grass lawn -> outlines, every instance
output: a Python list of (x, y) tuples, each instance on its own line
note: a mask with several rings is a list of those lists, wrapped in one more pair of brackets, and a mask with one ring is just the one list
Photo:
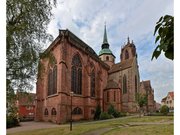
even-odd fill
[(173, 124), (169, 124), (171, 125), (149, 125), (139, 126), (135, 126), (124, 128), (116, 128), (102, 135), (173, 135), (173, 126), (174, 128)]
[(162, 122), (171, 121), (173, 120), (173, 116), (145, 116), (141, 118), (136, 117), (130, 118), (123, 117), (125, 118), (112, 119), (108, 121), (99, 121), (91, 123), (92, 122), (88, 123), (85, 122), (74, 125), (73, 126), (73, 130), (71, 131), (69, 131), (69, 126), (47, 129), (40, 129), (31, 131), (27, 131), (9, 134), (7, 135), (79, 135), (89, 131), (93, 131), (94, 130), (109, 127), (115, 128), (109, 131), (105, 134), (104, 135), (148, 135), (173, 135), (173, 124), (165, 125), (150, 125), (138, 126), (122, 127), (118, 127), (118, 126), (132, 122)]

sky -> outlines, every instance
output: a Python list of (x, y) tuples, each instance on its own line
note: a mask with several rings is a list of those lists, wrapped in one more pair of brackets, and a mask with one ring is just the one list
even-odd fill
[(174, 90), (174, 62), (166, 58), (162, 55), (157, 59), (151, 60), (152, 55), (153, 51), (157, 45), (154, 43), (155, 39), (155, 36), (153, 36), (154, 28), (156, 24), (160, 17), (166, 14), (173, 15), (174, 7), (173, 8), (174, 0), (109, 0), (58, 0), (56, 8), (53, 8), (53, 18), (48, 27), (48, 32), (53, 35), (55, 39), (58, 35), (58, 29), (68, 29), (76, 35), (86, 43), (94, 49), (97, 54), (99, 53), (102, 44), (104, 31), (104, 25), (106, 22), (108, 41), (111, 49), (113, 53), (116, 57), (116, 63), (120, 61), (121, 46), (123, 46), (127, 41), (127, 37), (129, 36), (136, 46), (138, 56), (138, 60), (140, 76), (140, 81), (145, 80), (151, 80), (151, 84), (154, 89), (155, 100), (160, 103), (162, 98), (166, 96), (168, 92)]

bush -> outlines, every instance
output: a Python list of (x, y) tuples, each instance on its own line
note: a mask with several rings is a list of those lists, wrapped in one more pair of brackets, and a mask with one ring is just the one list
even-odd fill
[(164, 105), (163, 105), (160, 110), (160, 111), (163, 115), (167, 115), (169, 113), (169, 109), (168, 106)]
[(94, 120), (99, 120), (100, 118), (101, 113), (101, 109), (100, 105), (97, 105), (94, 117)]
[(116, 110), (113, 105), (110, 105), (108, 109), (108, 114), (116, 118), (123, 116), (121, 114), (121, 113)]
[(103, 120), (113, 118), (113, 117), (106, 112), (102, 112), (100, 115), (100, 120)]
[(14, 126), (19, 126), (19, 121), (17, 117), (7, 116), (7, 119), (6, 124), (7, 128), (16, 127)]

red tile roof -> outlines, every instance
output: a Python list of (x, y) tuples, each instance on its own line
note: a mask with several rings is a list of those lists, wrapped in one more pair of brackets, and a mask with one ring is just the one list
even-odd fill
[(133, 62), (133, 59), (128, 59), (128, 60), (120, 62), (121, 63), (114, 64), (110, 70), (107, 72), (112, 73), (117, 72), (131, 67)]
[(173, 92), (168, 92), (168, 96), (169, 94), (174, 101), (174, 92), (172, 91)]

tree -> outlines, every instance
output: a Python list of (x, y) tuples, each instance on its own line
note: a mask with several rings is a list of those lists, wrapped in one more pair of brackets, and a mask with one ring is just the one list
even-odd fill
[(99, 104), (98, 104), (96, 108), (95, 115), (94, 116), (94, 120), (99, 120), (100, 118), (101, 112), (101, 108)]
[(166, 16), (162, 16), (156, 24), (155, 30), (154, 31), (154, 35), (158, 32), (157, 36), (156, 37), (155, 42), (156, 44), (159, 40), (159, 44), (155, 49), (152, 56), (152, 60), (155, 57), (157, 59), (161, 53), (161, 51), (163, 51), (166, 58), (173, 60), (174, 58), (174, 17), (169, 15), (164, 15)]
[(56, 4), (56, 0), (43, 0), (39, 1), (35, 0), (28, 1), (24, 0), (7, 0), (6, 5), (6, 23), (7, 31), (6, 40), (7, 44), (6, 49), (6, 82), (7, 87), (6, 91), (7, 95), (7, 102), (11, 105), (14, 101), (11, 99), (15, 100), (14, 91), (16, 90), (21, 91), (32, 90), (32, 85), (33, 84), (29, 83), (34, 81), (36, 77), (38, 60), (39, 58), (39, 54), (42, 50), (43, 45), (51, 40), (52, 40), (52, 36), (46, 32), (48, 25), (52, 16), (51, 12), (52, 8)]
[(163, 115), (167, 115), (169, 113), (169, 109), (167, 105), (163, 105), (160, 109), (160, 111)]
[(143, 111), (143, 107), (147, 105), (147, 95), (145, 94), (137, 93), (136, 96), (136, 101), (139, 108), (139, 115), (141, 118), (141, 112)]

